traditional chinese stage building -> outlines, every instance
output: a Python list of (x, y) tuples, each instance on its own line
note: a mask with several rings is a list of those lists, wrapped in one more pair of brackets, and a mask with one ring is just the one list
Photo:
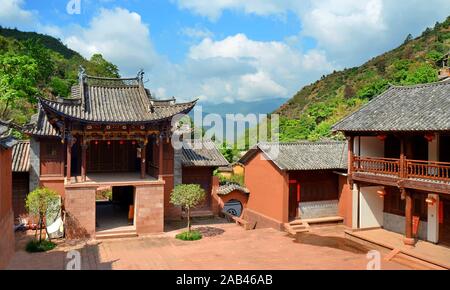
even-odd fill
[[(186, 103), (176, 103), (174, 99), (157, 101), (143, 85), (143, 72), (134, 78), (119, 79), (95, 77), (80, 73), (79, 83), (73, 87), (70, 98), (53, 100), (43, 98), (39, 99), (40, 111), (23, 130), (31, 137), (29, 157), (29, 177), (30, 191), (39, 186), (49, 187), (57, 191), (63, 198), (66, 215), (66, 234), (68, 238), (95, 237), (100, 228), (105, 231), (115, 227), (141, 234), (163, 232), (164, 219), (181, 216), (181, 209), (173, 206), (169, 202), (169, 195), (175, 183), (181, 183), (181, 165), (177, 165), (174, 157), (176, 153), (171, 144), (171, 122), (174, 115), (187, 113), (195, 106), (195, 101)], [(101, 209), (96, 204), (96, 194), (103, 189), (112, 187), (113, 202), (125, 208), (129, 223), (116, 225), (100, 222), (100, 214), (110, 215), (112, 220), (116, 221), (116, 213), (107, 208)]]

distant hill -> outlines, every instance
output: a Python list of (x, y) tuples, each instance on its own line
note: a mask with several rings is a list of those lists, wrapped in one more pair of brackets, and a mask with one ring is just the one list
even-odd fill
[(405, 85), (434, 82), (438, 80), (437, 76), (439, 67), (439, 60), (450, 51), (450, 17), (441, 23), (436, 23), (435, 28), (428, 28), (418, 37), (414, 39), (411, 35), (407, 36), (403, 44), (397, 48), (374, 58), (360, 66), (339, 71), (323, 77), (319, 80), (302, 88), (288, 101), (273, 112), (281, 114), (280, 138), (283, 142), (303, 139), (315, 140), (323, 138), (339, 138), (339, 136), (332, 136), (330, 130), (332, 125), (339, 120), (354, 111), (374, 97), (388, 88), (390, 84), (399, 85)]
[(33, 32), (24, 32), (16, 29), (4, 28), (0, 26), (0, 35), (5, 37), (12, 38), (20, 41), (25, 40), (33, 39), (40, 40), (41, 44), (45, 47), (49, 49), (62, 55), (64, 58), (69, 59), (75, 56), (82, 57), (79, 53), (75, 51), (70, 49), (61, 42), (60, 40), (50, 36)]

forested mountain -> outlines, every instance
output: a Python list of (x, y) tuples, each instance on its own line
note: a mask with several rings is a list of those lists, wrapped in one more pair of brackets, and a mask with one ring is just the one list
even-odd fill
[(63, 97), (69, 97), (71, 86), (77, 82), (79, 68), (81, 64), (86, 70), (88, 74), (110, 77), (119, 77), (119, 71), (117, 67), (103, 58), (101, 54), (95, 54), (88, 61), (78, 53), (68, 48), (59, 40), (53, 37), (32, 32), (22, 32), (15, 29), (0, 28), (0, 118), (4, 120), (11, 119), (17, 123), (22, 124), (27, 122), (32, 114), (36, 113), (37, 105), (37, 96), (43, 96), (48, 98)]
[(357, 109), (375, 96), (383, 92), (391, 85), (407, 85), (434, 82), (438, 80), (439, 61), (446, 53), (450, 52), (450, 17), (441, 23), (436, 23), (435, 28), (427, 28), (422, 35), (414, 39), (410, 34), (400, 47), (376, 57), (361, 66), (339, 71), (323, 77), (314, 83), (304, 87), (287, 102), (274, 112), (281, 115), (280, 137), (281, 141), (291, 141), (304, 139), (313, 140), (324, 138), (339, 138), (339, 136), (332, 136), (330, 130), (332, 125), (339, 120)]

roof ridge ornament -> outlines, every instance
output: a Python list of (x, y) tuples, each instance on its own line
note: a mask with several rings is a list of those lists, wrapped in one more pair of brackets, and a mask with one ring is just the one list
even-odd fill
[(82, 83), (83, 82), (86, 75), (86, 71), (84, 67), (81, 64), (79, 67), (79, 71), (78, 75), (80, 83)]
[(140, 85), (143, 85), (144, 81), (143, 82), (144, 74), (145, 74), (144, 69), (141, 68), (138, 73), (137, 76)]

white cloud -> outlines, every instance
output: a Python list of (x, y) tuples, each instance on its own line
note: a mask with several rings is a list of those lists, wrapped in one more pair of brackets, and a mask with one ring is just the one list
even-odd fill
[(181, 34), (193, 39), (197, 39), (210, 38), (214, 36), (214, 34), (209, 30), (205, 28), (195, 27), (185, 27), (181, 30)]
[(240, 10), (250, 14), (263, 15), (284, 14), (287, 9), (301, 5), (301, 2), (297, 0), (277, 0), (273, 1), (263, 0), (248, 0), (244, 1), (240, 0), (214, 0), (210, 1), (200, 0), (172, 0), (172, 2), (176, 2), (179, 8), (190, 10), (199, 15), (207, 17), (213, 21), (217, 20), (221, 15), (224, 10)]
[(95, 53), (100, 53), (113, 63), (118, 64), (124, 74), (136, 73), (141, 68), (152, 68), (157, 60), (157, 57), (150, 39), (150, 31), (147, 25), (142, 22), (141, 16), (137, 13), (120, 8), (116, 8), (111, 10), (101, 9), (99, 14), (92, 19), (88, 27), (75, 27), (71, 32), (67, 33), (64, 42), (71, 48), (79, 52), (84, 56), (88, 58)]
[(0, 25), (7, 27), (28, 27), (28, 28), (36, 22), (36, 17), (35, 12), (29, 11), (22, 8), (24, 3), (24, 0), (0, 0)]
[[(193, 13), (207, 17), (213, 21), (217, 20), (225, 10), (238, 11), (244, 13), (265, 16), (282, 15), (290, 11), (297, 15), (302, 25), (299, 29), (300, 42), (302, 37), (307, 36), (313, 38), (317, 43), (317, 48), (324, 52), (328, 58), (332, 60), (341, 67), (357, 65), (370, 58), (395, 47), (402, 43), (407, 34), (417, 35), (428, 26), (432, 26), (436, 21), (440, 21), (447, 17), (450, 10), (450, 0), (431, 0), (427, 1), (419, 0), (402, 1), (382, 0), (323, 0), (319, 1), (311, 0), (274, 0), (268, 1), (249, 0), (245, 1), (233, 0), (175, 0), (179, 8), (191, 10)], [(298, 40), (291, 37), (287, 41)]]

